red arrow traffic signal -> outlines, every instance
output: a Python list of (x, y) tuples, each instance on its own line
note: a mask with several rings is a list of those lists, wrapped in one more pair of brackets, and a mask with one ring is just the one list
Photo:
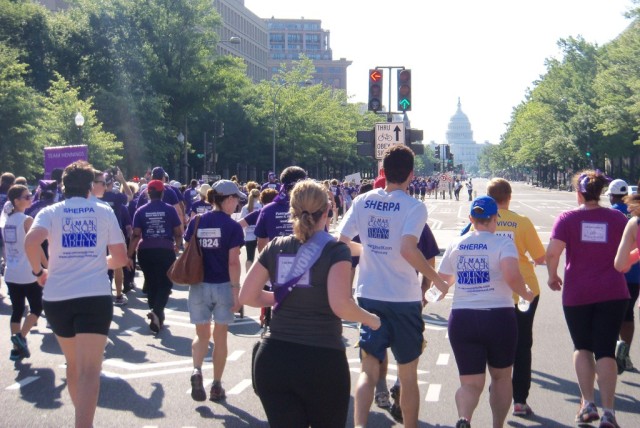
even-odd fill
[(376, 70), (371, 70), (370, 73), (370, 79), (375, 82), (376, 82), (381, 79), (382, 79), (382, 75), (380, 71)]

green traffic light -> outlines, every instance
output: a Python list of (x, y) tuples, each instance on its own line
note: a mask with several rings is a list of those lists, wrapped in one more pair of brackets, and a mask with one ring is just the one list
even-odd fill
[(402, 107), (403, 110), (408, 110), (408, 108), (411, 104), (410, 101), (405, 98), (406, 99), (402, 99), (399, 103)]
[(586, 156), (589, 157), (591, 156), (591, 153), (590, 152), (586, 152)]

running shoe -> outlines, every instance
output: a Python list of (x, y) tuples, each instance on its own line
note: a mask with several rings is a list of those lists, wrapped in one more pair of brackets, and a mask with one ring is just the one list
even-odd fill
[(149, 324), (150, 330), (157, 334), (160, 330), (160, 322), (158, 316), (152, 311), (151, 311), (147, 314), (147, 318), (150, 320)]
[(375, 401), (376, 405), (380, 408), (389, 408), (391, 405), (389, 392), (385, 391), (382, 391), (375, 394)]
[(394, 420), (398, 422), (399, 423), (403, 423), (403, 417), (401, 408), (399, 404), (395, 403), (393, 403), (391, 407), (390, 406), (389, 411)]
[(10, 354), (10, 360), (13, 361), (20, 361), (24, 358), (21, 354), (17, 349), (11, 349)]
[(511, 413), (515, 416), (527, 417), (533, 414), (533, 412), (530, 406), (525, 403), (516, 403), (514, 404), (513, 413)]
[(614, 415), (612, 413), (608, 412), (604, 412), (600, 422), (599, 428), (620, 428), (620, 426), (618, 425)]
[(455, 426), (455, 428), (470, 428), (471, 426), (469, 421), (465, 418), (460, 418), (457, 422)]
[(625, 367), (624, 367), (626, 371), (634, 371), (635, 369), (629, 356), (628, 354), (625, 359)]
[(394, 384), (390, 389), (390, 393), (391, 397), (394, 401), (398, 401), (400, 397), (400, 385), (398, 384)]
[(596, 407), (594, 403), (590, 403), (585, 406), (583, 405), (576, 416), (575, 421), (578, 423), (588, 423), (599, 420), (598, 412)]
[(123, 294), (119, 296), (116, 296), (115, 300), (114, 301), (114, 305), (119, 306), (123, 306), (127, 304), (128, 300), (128, 299), (124, 293), (123, 291)]
[(30, 353), (29, 348), (28, 348), (26, 339), (23, 337), (21, 333), (15, 333), (11, 338), (12, 343), (16, 346), (15, 347), (19, 352), (22, 356), (22, 358), (28, 358), (30, 357)]
[(190, 379), (192, 389), (191, 390), (191, 396), (193, 400), (201, 402), (206, 400), (206, 392), (203, 385), (203, 379), (202, 375), (199, 371), (195, 370)]
[(616, 347), (615, 354), (615, 358), (617, 365), (617, 371), (618, 375), (622, 374), (625, 369), (625, 362), (627, 355), (628, 357), (629, 349), (628, 345), (623, 341), (618, 341)]
[(220, 382), (214, 382), (214, 383), (211, 388), (210, 393), (210, 401), (214, 401), (215, 402), (220, 401), (226, 398), (225, 390), (222, 387)]

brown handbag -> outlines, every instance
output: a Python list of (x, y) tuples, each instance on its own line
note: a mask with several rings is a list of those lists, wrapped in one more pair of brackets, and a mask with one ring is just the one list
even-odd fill
[(191, 241), (181, 255), (176, 259), (167, 272), (168, 278), (173, 282), (179, 284), (195, 285), (203, 282), (204, 276), (204, 265), (202, 251), (198, 242), (197, 233), (199, 223), (201, 215), (197, 215), (195, 218), (194, 230)]

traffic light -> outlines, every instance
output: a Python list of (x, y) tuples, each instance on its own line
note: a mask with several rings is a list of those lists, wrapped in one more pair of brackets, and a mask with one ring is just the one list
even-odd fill
[(397, 79), (397, 97), (398, 109), (402, 111), (411, 111), (411, 70), (405, 69), (403, 70), (398, 70)]
[(434, 150), (435, 154), (435, 159), (440, 159), (440, 145), (437, 145)]
[(382, 90), (383, 76), (381, 71), (376, 69), (369, 69), (369, 87), (368, 110), (376, 112), (381, 110), (382, 106), (381, 101), (382, 94)]
[(591, 153), (592, 152), (588, 151), (586, 153), (587, 158), (590, 158), (591, 157)]

